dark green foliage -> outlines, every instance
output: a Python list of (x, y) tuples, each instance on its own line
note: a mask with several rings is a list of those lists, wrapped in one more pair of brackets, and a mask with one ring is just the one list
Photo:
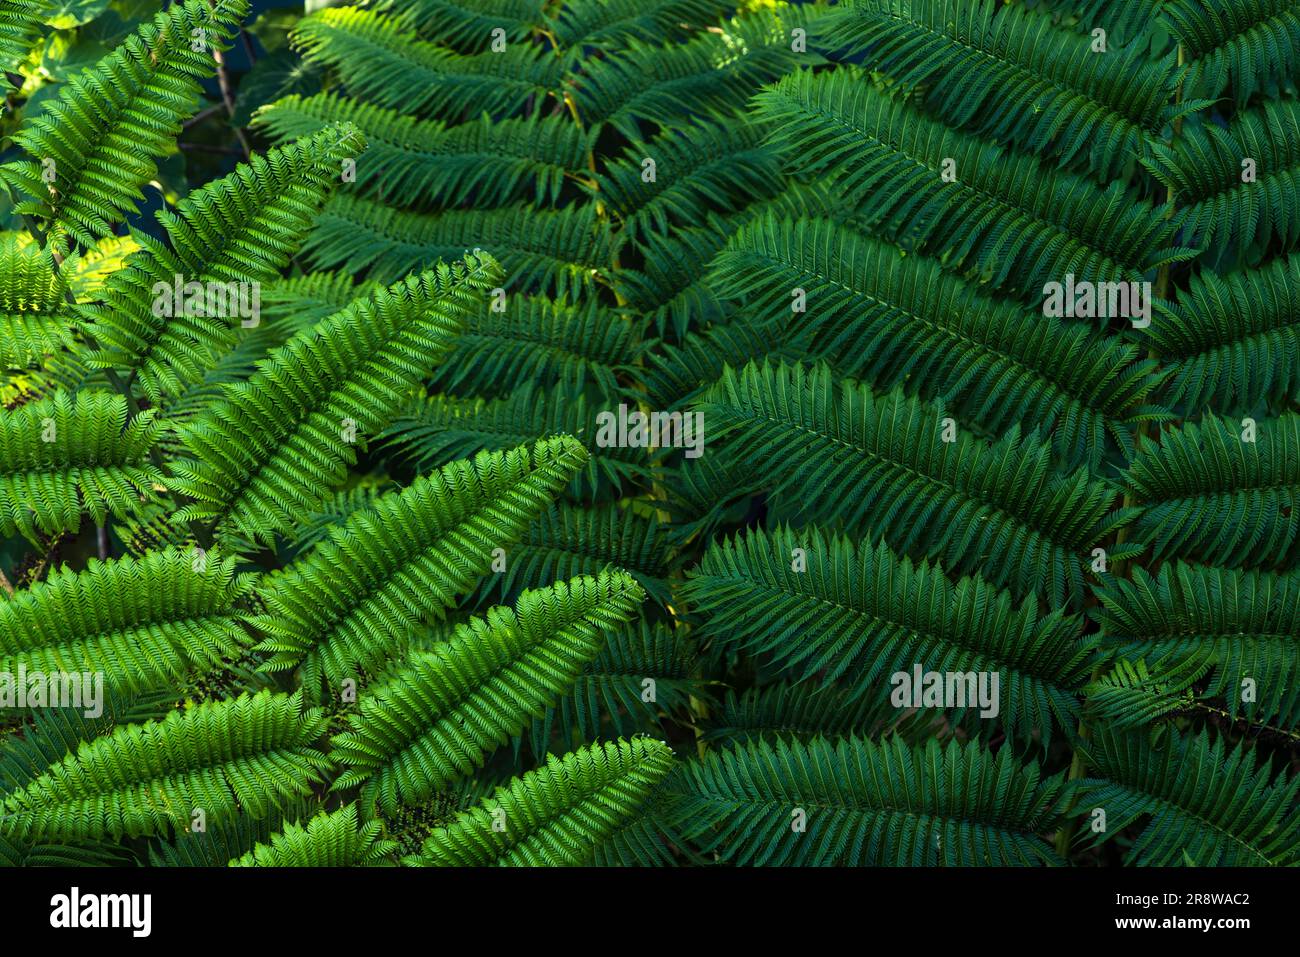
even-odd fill
[[(923, 661), (937, 671), (994, 672), (1001, 674), (1003, 722), (1011, 733), (1027, 737), (1034, 730), (1049, 740), (1054, 725), (1072, 729), (1079, 716), (1073, 692), (1087, 680), (1095, 650), (1080, 638), (1080, 620), (1058, 613), (1040, 619), (1034, 607), (1014, 604), (1010, 596), (973, 577), (952, 583), (939, 567), (900, 558), (884, 546), (861, 546), (811, 527), (797, 532), (783, 528), (713, 545), (705, 554), (683, 594), (693, 609), (705, 618), (700, 633), (717, 644), (735, 645), (773, 659), (774, 670), (795, 680), (838, 684), (849, 706), (862, 698), (882, 699), (889, 692), (888, 676)], [(806, 568), (797, 571), (800, 550), (806, 555)]]
[[(248, 19), (247, 0), (81, 4), (73, 17), (21, 0), (0, 7), (0, 663), (0, 864), (85, 866), (1283, 865), (1300, 863), (1300, 502), (1300, 212), (1300, 18), (1295, 0), (862, 0), (728, 4), (710, 0), (360, 0)], [(99, 701), (66, 701), (59, 679), (103, 679)], [(53, 677), (48, 695), (22, 702), (16, 674)], [(261, 296), (257, 315), (242, 314), (238, 289)]]
[(1054, 862), (1054, 853), (1034, 832), (1053, 828), (1068, 790), (1060, 777), (1042, 778), (1036, 765), (1020, 766), (1005, 748), (992, 757), (974, 744), (941, 746), (933, 740), (923, 748), (911, 748), (895, 738), (879, 744), (849, 736), (835, 741), (817, 739), (806, 744), (777, 738), (714, 752), (682, 774), (683, 795), (672, 813), (706, 852), (716, 850), (732, 863), (743, 865), (1004, 865)]
[(1229, 747), (1202, 734), (1185, 739), (1146, 731), (1125, 735), (1107, 732), (1085, 746), (1091, 762), (1105, 778), (1082, 781), (1085, 803), (1107, 808), (1106, 831), (1127, 826), (1142, 815), (1150, 818), (1125, 858), (1132, 865), (1169, 866), (1191, 860), (1202, 866), (1247, 866), (1295, 864), (1300, 850), (1300, 820), (1293, 811), (1298, 783), (1293, 777), (1289, 783), (1256, 764), (1255, 756), (1244, 746)]
[(834, 378), (826, 367), (765, 364), (727, 372), (696, 405), (717, 430), (731, 432), (728, 454), (744, 456), (775, 492), (791, 502), (789, 513), (810, 521), (836, 519), (852, 532), (884, 538), (896, 552), (933, 556), (955, 572), (980, 571), (994, 584), (1006, 585), (1022, 595), (1038, 591), (1057, 604), (1082, 600), (1086, 556), (1091, 548), (1133, 517), (1131, 511), (1113, 511), (1114, 489), (1080, 471), (1065, 474), (1052, 469), (1050, 448), (1031, 435), (1021, 436), (1015, 428), (994, 445), (961, 433), (953, 443), (941, 440), (943, 408), (905, 396), (900, 390), (878, 396), (866, 385)]

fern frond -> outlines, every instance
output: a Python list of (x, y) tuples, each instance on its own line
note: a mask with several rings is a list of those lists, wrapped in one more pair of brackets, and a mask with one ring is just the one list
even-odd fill
[(644, 594), (632, 577), (622, 573), (605, 573), (523, 593), (513, 609), (498, 607), (460, 627), (446, 644), (416, 655), (363, 702), (348, 731), (333, 737), (332, 757), (344, 770), (333, 786), (338, 791), (360, 785), (361, 805), (392, 815), (400, 805), (420, 802), (459, 776), (471, 774), (496, 747), (503, 745), (567, 692), (604, 644), (605, 632), (631, 620)]
[(1287, 413), (1271, 419), (1234, 421), (1211, 415), (1162, 434), (1159, 445), (1149, 438), (1142, 444), (1125, 477), (1125, 486), (1143, 507), (1132, 538), (1150, 546), (1156, 559), (1175, 556), (1228, 567), (1288, 568), (1300, 554), (1300, 423), (1300, 414)]
[(273, 281), (264, 285), (262, 293), (264, 318), (267, 324), (284, 330), (291, 335), (302, 331), (342, 310), (355, 301), (374, 294), (380, 287), (379, 283), (357, 281), (356, 277), (342, 271), (314, 271), (307, 274)]
[(729, 690), (717, 712), (711, 715), (703, 739), (722, 748), (742, 744), (765, 737), (810, 740), (817, 737), (871, 736), (878, 726), (900, 721), (900, 712), (889, 705), (882, 707), (880, 700), (872, 700), (834, 686), (813, 687), (806, 683), (775, 682), (769, 685), (747, 689), (739, 695)]
[(207, 827), (202, 831), (185, 829), (170, 841), (158, 840), (149, 850), (149, 864), (156, 867), (222, 867), (252, 850), (255, 846), (268, 842), (276, 832), (290, 823), (311, 818), (320, 804), (314, 797), (289, 799), (266, 815), (256, 818), (241, 814)]
[(1165, 0), (1047, 0), (1047, 6), (1058, 12), (1063, 19), (1075, 21), (1075, 29), (1088, 34), (1099, 28), (1106, 30), (1107, 43), (1117, 43), (1124, 46), (1146, 39), (1146, 32), (1156, 20)]
[(305, 663), (304, 686), (314, 690), (325, 677), (333, 688), (357, 676), (358, 667), (373, 672), (389, 658), (400, 653), (423, 618), (441, 615), (491, 567), (493, 548), (510, 547), (585, 463), (586, 451), (573, 438), (561, 437), (505, 452), (483, 453), (472, 460), (459, 461), (376, 500), (370, 508), (354, 513), (309, 554), (261, 587), (268, 612), (254, 620), (266, 637), (259, 649), (272, 654), (264, 669), (283, 670)]
[(818, 38), (828, 46), (867, 60), (875, 70), (888, 75), (902, 93), (918, 93), (929, 113), (1040, 154), (1058, 157), (1061, 163), (1083, 162), (1101, 180), (1112, 180), (1132, 158), (1143, 156), (1174, 112), (1168, 105), (1174, 85), (1172, 64), (1152, 64), (1139, 49), (1093, 52), (1091, 38), (1055, 26), (1045, 14), (988, 0), (855, 0), (840, 5), (824, 19)]
[(168, 486), (195, 500), (178, 512), (177, 522), (214, 521), (219, 536), (239, 535), (252, 540), (267, 540), (274, 532), (291, 526), (296, 515), (318, 503), (331, 487), (340, 484), (357, 453), (351, 437), (364, 442), (385, 427), (448, 348), (487, 288), (494, 286), (500, 271), (490, 256), (470, 256), (451, 265), (443, 264), (384, 289), (298, 334), (271, 355), (248, 382), (226, 387), (226, 399), (196, 418), (182, 433), (183, 445), (196, 458), (176, 462)]
[(1068, 788), (1060, 775), (1044, 779), (1037, 764), (1020, 765), (1005, 746), (992, 755), (975, 743), (909, 747), (895, 737), (878, 744), (854, 737), (833, 740), (752, 742), (722, 751), (710, 751), (703, 759), (684, 765), (679, 776), (680, 798), (672, 818), (701, 850), (737, 866), (1000, 866), (1061, 863), (1040, 834), (1055, 829)]
[(694, 674), (697, 654), (694, 643), (669, 626), (639, 619), (609, 632), (604, 647), (575, 680), (572, 689), (547, 709), (544, 716), (533, 720), (528, 736), (533, 755), (543, 755), (554, 749), (549, 744), (558, 739), (561, 750), (569, 748), (575, 740), (588, 741), (603, 738), (606, 727), (617, 738), (642, 733), (660, 734), (664, 716), (683, 712), (692, 697), (707, 701), (708, 691)]
[(121, 396), (99, 392), (59, 393), (0, 414), (0, 535), (19, 533), (35, 542), (38, 531), (53, 534), (80, 530), (84, 512), (98, 525), (109, 515), (120, 517), (132, 514), (163, 480), (162, 472), (149, 459), (158, 440), (163, 427), (151, 410), (128, 420), (126, 400)]
[[(1094, 644), (1083, 638), (1080, 618), (1057, 611), (1041, 617), (1034, 603), (1015, 604), (1010, 595), (973, 576), (952, 582), (940, 567), (901, 558), (884, 546), (861, 545), (815, 528), (756, 531), (708, 547), (682, 593), (688, 607), (704, 618), (699, 632), (721, 650), (740, 649), (770, 657), (777, 675), (844, 689), (849, 700), (889, 698), (894, 674), (910, 675), (917, 664), (925, 671), (997, 674), (1000, 680), (992, 713), (1013, 738), (1050, 740), (1053, 724), (1071, 730), (1079, 718), (1077, 693), (1086, 681), (1096, 658)], [(954, 721), (973, 720), (980, 707), (971, 685), (969, 699), (954, 712)]]
[(670, 570), (668, 533), (653, 513), (647, 517), (616, 505), (576, 506), (560, 501), (533, 523), (518, 545), (509, 550), (505, 571), (487, 578), (477, 598), (479, 602), (496, 596), (503, 600), (524, 588), (538, 588), (554, 581), (585, 575), (594, 575), (613, 565), (633, 576), (655, 602), (665, 606), (671, 600), (667, 580)]
[(551, 434), (568, 433), (581, 437), (592, 450), (575, 491), (597, 488), (603, 481), (620, 491), (626, 481), (649, 477), (656, 460), (656, 450), (617, 446), (601, 448), (594, 443), (600, 413), (605, 411), (581, 394), (573, 395), (561, 387), (542, 391), (529, 380), (506, 398), (490, 400), (461, 400), (439, 395), (416, 399), (383, 435), (386, 451), (422, 471), (485, 450), (510, 448)]
[(709, 216), (707, 225), (675, 229), (670, 235), (646, 234), (639, 243), (642, 262), (639, 269), (620, 269), (612, 277), (615, 290), (636, 311), (644, 314), (651, 325), (663, 336), (670, 328), (680, 339), (688, 330), (731, 319), (731, 308), (716, 295), (707, 279), (707, 267), (733, 234), (746, 223), (766, 213), (779, 216), (826, 216), (838, 212), (843, 204), (842, 199), (820, 184), (805, 185), (788, 182), (785, 189), (770, 200), (755, 203), (728, 217)]
[(504, 31), (506, 42), (522, 40), (544, 22), (543, 0), (424, 0), (384, 0), (380, 7), (382, 11), (409, 23), (421, 38), (436, 40), (465, 53), (479, 53), (488, 48), (497, 29)]
[[(428, 866), (570, 866), (586, 864), (621, 826), (635, 818), (672, 767), (672, 751), (663, 743), (643, 737), (583, 748), (562, 757), (548, 756), (546, 764), (501, 788), (477, 806), (458, 815), (448, 827), (435, 829), (417, 856), (407, 862)], [(502, 820), (504, 827), (493, 825)]]
[[(1154, 676), (1184, 687), (1192, 677), (1198, 678), (1210, 667), (1214, 671), (1205, 693), (1225, 700), (1229, 715), (1275, 715), (1300, 682), (1300, 576), (1197, 566), (1176, 562), (1163, 565), (1155, 576), (1135, 567), (1131, 580), (1113, 580), (1097, 591), (1102, 606), (1098, 618), (1107, 641), (1122, 657), (1145, 659)], [(1243, 702), (1243, 687), (1249, 681), (1253, 694)]]
[[(65, 248), (70, 238), (88, 246), (112, 232), (112, 224), (125, 218), (142, 196), (141, 187), (157, 176), (156, 158), (172, 150), (183, 120), (194, 111), (201, 97), (200, 81), (216, 73), (213, 51), (229, 40), (248, 11), (248, 0), (186, 0), (156, 14), (99, 63), (68, 79), (58, 97), (38, 115), (28, 116), (14, 139), (33, 159), (13, 162), (0, 169), (0, 179), (29, 196), (16, 210), (40, 218), (52, 240)], [(196, 31), (202, 31), (202, 49), (194, 50)], [(47, 171), (53, 174), (54, 182), (46, 182)]]
[(1106, 829), (1097, 841), (1118, 834), (1145, 815), (1150, 819), (1125, 855), (1125, 863), (1132, 866), (1174, 866), (1184, 864), (1186, 854), (1203, 867), (1285, 865), (1300, 862), (1300, 817), (1295, 804), (1300, 777), (1275, 776), (1267, 763), (1257, 763), (1253, 750), (1240, 745), (1228, 748), (1222, 739), (1213, 741), (1205, 731), (1187, 738), (1166, 734), (1153, 735), (1145, 731), (1122, 735), (1102, 729), (1085, 747), (1089, 763), (1101, 777), (1082, 781), (1081, 805), (1106, 810)]
[(251, 643), (243, 624), (246, 616), (235, 605), (251, 592), (253, 575), (235, 575), (233, 558), (167, 549), (135, 559), (129, 557), (103, 562), (92, 559), (84, 571), (57, 570), (47, 580), (15, 594), (11, 601), (0, 603), (0, 670), (13, 674), (21, 666), (30, 674), (99, 673), (108, 687), (133, 692), (158, 688), (220, 665)]
[[(764, 128), (744, 117), (711, 116), (688, 127), (668, 129), (653, 139), (629, 143), (620, 157), (612, 159), (598, 181), (598, 193), (620, 221), (619, 241), (633, 243), (644, 232), (670, 233), (675, 227), (695, 225), (710, 215), (727, 216), (754, 202), (774, 197), (783, 185), (779, 160), (775, 151), (763, 144)], [(647, 182), (645, 160), (653, 161), (654, 176)]]
[(460, 206), (467, 197), (474, 197), (476, 206), (487, 208), (526, 198), (542, 206), (556, 202), (564, 186), (575, 174), (586, 172), (587, 136), (566, 119), (540, 116), (495, 121), (486, 117), (448, 127), (443, 122), (426, 121), (330, 93), (305, 98), (291, 95), (259, 110), (252, 122), (278, 141), (306, 136), (329, 124), (348, 122), (357, 125), (370, 145), (356, 167), (356, 183), (366, 194), (402, 207), (424, 208)]
[(1188, 671), (1167, 668), (1164, 662), (1154, 673), (1142, 657), (1135, 660), (1119, 658), (1109, 672), (1089, 684), (1085, 690), (1090, 714), (1116, 731), (1125, 731), (1151, 724), (1170, 714), (1190, 706), (1196, 697), (1189, 687), (1204, 673), (1204, 667)]
[(1185, 46), (1189, 63), (1188, 91), (1213, 99), (1226, 91), (1239, 106), (1255, 93), (1274, 94), (1295, 77), (1300, 65), (1300, 10), (1292, 0), (1167, 0), (1159, 22)]
[(787, 5), (777, 10), (759, 10), (734, 18), (683, 43), (661, 44), (629, 39), (616, 58), (611, 56), (574, 78), (573, 96), (578, 114), (586, 125), (608, 125), (632, 140), (644, 136), (643, 123), (667, 127), (707, 112), (733, 112), (741, 109), (762, 84), (772, 81), (801, 66), (814, 66), (825, 61), (814, 49), (795, 53), (791, 39), (793, 29), (807, 30), (811, 21), (821, 13), (803, 5)]
[[(804, 346), (808, 354), (836, 356), (836, 372), (866, 379), (885, 389), (904, 384), (930, 400), (944, 400), (963, 420), (980, 423), (990, 434), (999, 435), (1018, 422), (1036, 422), (1052, 436), (1056, 453), (1068, 463), (1099, 462), (1110, 439), (1126, 456), (1131, 455), (1134, 425), (1163, 414), (1146, 400), (1159, 383), (1154, 361), (1138, 361), (1138, 347), (1096, 333), (1082, 323), (1065, 323), (985, 293), (982, 288), (945, 272), (937, 261), (918, 255), (902, 255), (897, 248), (825, 219), (782, 220), (767, 215), (741, 227), (711, 264), (710, 283), (722, 298), (745, 300), (767, 328), (764, 341), (807, 329)], [(804, 289), (804, 312), (791, 314), (791, 289)]]
[[(826, 73), (793, 73), (754, 98), (757, 112), (774, 127), (772, 142), (798, 171), (807, 176), (831, 176), (832, 189), (860, 207), (857, 216), (872, 229), (901, 244), (928, 252), (984, 283), (1010, 288), (1041, 305), (1044, 284), (1071, 274), (1089, 282), (1138, 281), (1159, 266), (1192, 257), (1196, 251), (1174, 247), (1178, 221), (1151, 204), (1137, 199), (1122, 181), (1103, 188), (1085, 177), (1060, 171), (1026, 153), (1008, 151), (996, 141), (954, 129), (932, 119), (907, 102), (877, 91), (864, 69), (843, 67)], [(854, 155), (854, 163), (843, 163), (844, 155)], [(1019, 10), (1005, 7), (1007, 18)]]
[[(116, 368), (135, 373), (140, 386), (155, 404), (200, 379), (217, 354), (234, 346), (241, 328), (260, 322), (260, 315), (245, 315), (242, 307), (254, 307), (253, 287), (277, 277), (307, 233), (338, 176), (343, 160), (357, 155), (366, 145), (353, 126), (328, 127), (305, 139), (256, 156), (229, 175), (192, 192), (171, 211), (159, 211), (158, 218), (169, 239), (169, 246), (140, 232), (134, 235), (144, 249), (128, 258), (124, 267), (109, 278), (102, 305), (83, 307), (82, 312), (91, 322), (90, 331), (100, 348), (86, 358), (93, 368)], [(214, 283), (229, 291), (216, 301), (208, 291)]]
[[(687, 332), (680, 343), (657, 341), (648, 356), (649, 365), (638, 372), (653, 407), (672, 408), (693, 400), (700, 391), (717, 381), (726, 367), (742, 368), (751, 361), (799, 361), (815, 357), (831, 362), (831, 358), (813, 347), (811, 338), (805, 330), (749, 321), (749, 316), (741, 314), (731, 321), (717, 323), (700, 330)], [(857, 361), (857, 357), (850, 354), (847, 358), (849, 362)]]
[[(1300, 104), (1288, 101), (1268, 101), (1255, 108), (1238, 112), (1225, 127), (1209, 122), (1186, 128), (1172, 146), (1158, 144), (1144, 164), (1164, 185), (1176, 191), (1185, 232), (1182, 243), (1206, 250), (1208, 262), (1218, 265), (1229, 255), (1253, 265), (1276, 246), (1287, 251), (1300, 247), (1300, 229), (1295, 212), (1300, 205)], [(1245, 181), (1246, 160), (1252, 161), (1251, 180)], [(1300, 43), (1300, 14), (1296, 14), (1297, 43)]]
[(365, 273), (370, 279), (386, 283), (404, 274), (414, 265), (426, 268), (436, 260), (464, 256), (469, 249), (484, 250), (499, 260), (513, 287), (531, 289), (560, 299), (587, 289), (598, 270), (607, 267), (611, 245), (607, 223), (599, 221), (591, 204), (540, 211), (527, 204), (487, 210), (470, 209), (428, 214), (392, 208), (370, 200), (339, 197), (327, 205), (303, 250), (314, 267), (326, 269), (342, 268), (351, 273)]
[(573, 395), (582, 394), (588, 385), (594, 385), (602, 395), (612, 397), (631, 390), (621, 384), (618, 376), (632, 367), (644, 351), (637, 321), (591, 299), (579, 305), (536, 297), (518, 295), (506, 298), (500, 310), (490, 299), (458, 338), (447, 360), (436, 370), (429, 383), (434, 390), (462, 396), (502, 397), (522, 382), (531, 382), (548, 391), (553, 387)]
[(959, 431), (951, 442), (941, 440), (943, 410), (897, 391), (881, 396), (853, 380), (835, 380), (824, 365), (809, 370), (800, 365), (751, 365), (739, 372), (728, 370), (696, 405), (714, 435), (727, 434), (726, 453), (748, 462), (748, 469), (760, 475), (785, 513), (813, 521), (839, 521), (847, 532), (883, 537), (897, 553), (933, 556), (953, 574), (979, 573), (995, 585), (1008, 587), (1020, 597), (1036, 591), (1057, 605), (1082, 601), (1084, 565), (1091, 549), (1134, 517), (1133, 510), (1113, 511), (1117, 489), (1082, 472), (1053, 472), (1050, 447), (1014, 429), (993, 445)]
[(0, 12), (0, 89), (13, 88), (7, 74), (15, 71), (18, 64), (28, 56), (35, 40), (39, 35), (44, 12), (45, 0), (10, 0)]
[(561, 5), (550, 20), (550, 25), (562, 49), (590, 47), (616, 47), (630, 40), (661, 41), (675, 39), (687, 33), (716, 25), (736, 5), (722, 0), (569, 0)]
[(1190, 411), (1211, 408), (1223, 413), (1254, 410), (1265, 399), (1281, 403), (1300, 395), (1300, 253), (1273, 260), (1261, 268), (1221, 274), (1203, 270), (1193, 276), (1174, 304), (1157, 304), (1154, 320), (1144, 334), (1170, 371), (1164, 391), (1170, 401)]
[(283, 830), (271, 836), (269, 843), (259, 843), (248, 853), (228, 863), (233, 867), (324, 867), (378, 866), (388, 863), (398, 846), (395, 841), (379, 839), (383, 823), (375, 821), (358, 824), (356, 804), (350, 804), (333, 813), (323, 812), (310, 819), (305, 826), (294, 823), (287, 824)]
[(317, 711), (302, 711), (300, 695), (263, 693), (172, 712), (163, 720), (120, 727), (103, 737), (84, 742), (51, 769), (5, 799), (0, 828), (5, 834), (63, 839), (157, 835), (189, 827), (193, 811), (202, 810), (208, 821), (219, 822), (241, 812), (259, 817), (293, 796), (306, 794), (329, 766), (324, 756), (309, 746), (323, 731), (324, 721)]
[(290, 38), (305, 60), (337, 71), (350, 94), (380, 106), (415, 115), (461, 120), (484, 113), (515, 113), (532, 98), (542, 99), (557, 94), (561, 84), (562, 62), (554, 54), (528, 42), (508, 44), (505, 51), (463, 54), (437, 44), (420, 40), (405, 20), (358, 7), (325, 8), (299, 21)]

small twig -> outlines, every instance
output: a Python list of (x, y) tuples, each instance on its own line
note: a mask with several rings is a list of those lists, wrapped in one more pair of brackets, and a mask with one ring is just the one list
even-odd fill
[(15, 590), (1, 568), (0, 571), (0, 590), (7, 596), (11, 598), (15, 595)]
[[(212, 47), (213, 57), (217, 67), (217, 77), (219, 86), (228, 117), (233, 119), (235, 111), (233, 94), (223, 52), (214, 43)], [(231, 124), (240, 143), (245, 158), (251, 158), (251, 148), (245, 133), (242, 128)], [(215, 10), (215, 5), (209, 0), (209, 7)]]
[(249, 63), (250, 69), (256, 62), (256, 54), (250, 37), (247, 31), (241, 27), (240, 31), (240, 35)]
[(187, 129), (194, 126), (216, 113), (225, 109), (225, 104), (222, 102), (211, 106), (203, 110), (196, 114), (188, 120), (184, 122), (183, 127)]

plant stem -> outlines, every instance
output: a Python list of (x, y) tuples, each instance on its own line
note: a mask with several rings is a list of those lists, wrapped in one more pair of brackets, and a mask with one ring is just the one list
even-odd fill
[[(1085, 717), (1080, 722), (1077, 732), (1079, 746), (1075, 747), (1067, 777), (1068, 782), (1077, 780), (1087, 773), (1087, 762), (1080, 746), (1090, 738), (1090, 727)], [(1058, 854), (1067, 861), (1074, 831), (1074, 817), (1067, 817), (1056, 836), (1055, 847)], [(1171, 265), (1166, 263), (1159, 267), (1153, 295), (1163, 299), (1168, 297), (1171, 284)], [(1143, 421), (1136, 426), (1134, 438), (1135, 451), (1149, 436), (1149, 422)], [(1175, 212), (1176, 192), (1170, 185), (1166, 190), (1166, 219), (1172, 218)], [(1116, 531), (1115, 546), (1122, 545), (1129, 537), (1129, 527), (1122, 527)], [(1133, 492), (1125, 492), (1121, 502), (1124, 509), (1131, 508), (1137, 503)], [(1182, 77), (1180, 78), (1174, 101), (1175, 107), (1181, 106), (1184, 98)], [(1171, 142), (1181, 134), (1182, 117), (1173, 120)], [(1181, 42), (1177, 49), (1177, 63), (1180, 68), (1185, 64), (1185, 48)], [(1098, 664), (1093, 670), (1089, 684), (1094, 683), (1101, 678), (1104, 668)], [(1114, 574), (1121, 577), (1127, 572), (1123, 562), (1115, 562)], [(1159, 359), (1154, 350), (1149, 350), (1148, 359)]]

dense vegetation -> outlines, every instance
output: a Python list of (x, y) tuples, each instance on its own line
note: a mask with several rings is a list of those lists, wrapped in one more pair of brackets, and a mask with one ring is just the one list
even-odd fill
[[(0, 7), (0, 668), (0, 862), (159, 865), (1264, 865), (1300, 863), (1300, 100), (1300, 3), (1290, 0), (849, 0), (837, 4), (655, 0), (393, 0), (252, 11), (247, 0), (5, 0)], [(29, 694), (31, 677), (81, 677), (103, 700), (58, 701)]]

